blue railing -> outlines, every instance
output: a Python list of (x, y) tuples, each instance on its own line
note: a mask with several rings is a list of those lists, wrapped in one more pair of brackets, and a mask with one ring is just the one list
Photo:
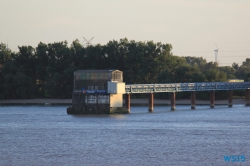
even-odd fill
[(170, 92), (182, 92), (201, 91), (209, 91), (228, 90), (241, 90), (250, 89), (250, 82), (202, 82), (198, 83), (177, 83), (157, 84), (133, 84), (125, 85), (125, 92), (128, 93), (151, 93)]

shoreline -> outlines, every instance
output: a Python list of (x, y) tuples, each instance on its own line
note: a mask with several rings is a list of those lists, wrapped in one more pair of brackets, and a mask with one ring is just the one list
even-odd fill
[[(72, 104), (72, 99), (50, 99), (42, 98), (40, 99), (16, 99), (4, 100), (0, 100), (0, 105), (9, 105), (14, 104), (12, 105), (19, 104), (42, 104), (46, 105), (53, 104), (62, 104), (67, 105)], [(148, 105), (148, 99), (146, 98), (144, 99), (131, 99), (131, 105)], [(154, 99), (154, 105), (170, 105), (170, 99)], [(191, 99), (176, 99), (176, 105), (191, 105)], [(210, 105), (210, 101), (208, 100), (201, 100), (197, 99), (196, 101), (196, 105)], [(215, 100), (215, 105), (228, 105), (228, 100), (226, 99), (222, 100)], [(233, 99), (233, 104), (246, 104), (245, 99)], [(123, 100), (123, 105), (125, 102), (125, 100)]]

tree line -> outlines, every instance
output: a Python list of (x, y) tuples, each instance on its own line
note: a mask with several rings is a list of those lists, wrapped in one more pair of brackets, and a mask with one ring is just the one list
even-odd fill
[(107, 69), (117, 69), (123, 71), (124, 81), (126, 84), (147, 83), (166, 83), (189, 82), (224, 82), (230, 79), (243, 79), (250, 82), (250, 58), (248, 58), (240, 65), (233, 63), (232, 66), (219, 67), (217, 63), (213, 62), (208, 62), (201, 57), (182, 57), (173, 55), (172, 51), (172, 44), (164, 44), (160, 42), (146, 41), (147, 42), (129, 40), (125, 38), (118, 41), (114, 40), (110, 41), (105, 45), (98, 45), (85, 47), (76, 39), (70, 45), (65, 41), (46, 44), (41, 42), (34, 48), (31, 46), (18, 46), (19, 52), (13, 52), (7, 48), (4, 43), (0, 43), (0, 99), (42, 98), (46, 97), (51, 98), (70, 98), (73, 90), (73, 72), (77, 70), (85, 70), (92, 69), (96, 70)]

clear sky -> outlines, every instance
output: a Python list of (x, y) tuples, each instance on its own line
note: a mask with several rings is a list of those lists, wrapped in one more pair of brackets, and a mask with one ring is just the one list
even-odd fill
[(174, 55), (203, 57), (209, 62), (215, 60), (214, 55), (214, 49), (219, 48), (218, 58), (220, 66), (230, 65), (234, 62), (241, 64), (246, 58), (250, 58), (250, 0), (0, 0), (0, 42), (7, 43), (12, 51), (18, 51), (18, 46), (30, 45), (36, 47), (40, 41), (47, 44), (67, 40), (70, 45), (74, 39), (78, 39), (83, 43), (83, 37), (90, 40), (93, 36), (92, 44), (105, 44), (111, 40), (118, 40), (125, 37), (130, 40), (141, 41), (147, 41), (152, 40), (155, 42), (170, 43), (173, 47), (172, 51)]

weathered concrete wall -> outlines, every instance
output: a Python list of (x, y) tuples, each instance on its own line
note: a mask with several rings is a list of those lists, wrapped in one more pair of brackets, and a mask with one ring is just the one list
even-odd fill
[(128, 113), (128, 110), (121, 105), (123, 105), (123, 101), (122, 94), (111, 95), (105, 94), (107, 95), (93, 94), (76, 93), (72, 95), (72, 107), (70, 107), (67, 109), (67, 113), (70, 114), (103, 114), (122, 113)]
[(110, 107), (122, 107), (123, 105), (123, 94), (111, 94), (110, 97)]

